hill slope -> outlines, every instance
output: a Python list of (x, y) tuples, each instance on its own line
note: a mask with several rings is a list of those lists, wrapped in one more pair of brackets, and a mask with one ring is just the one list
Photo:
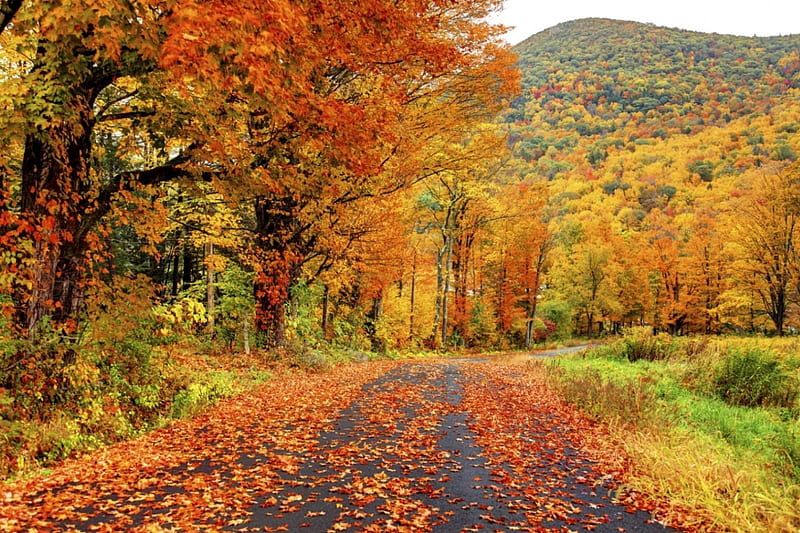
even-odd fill
[[(800, 157), (800, 36), (749, 38), (684, 31), (637, 23), (598, 19), (584, 19), (562, 24), (533, 36), (516, 46), (525, 89), (506, 114), (510, 144), (516, 159), (510, 174), (524, 183), (538, 183), (547, 196), (547, 218), (556, 241), (543, 299), (546, 305), (566, 305), (591, 335), (594, 322), (648, 323), (675, 332), (768, 328), (770, 283), (774, 276), (743, 275), (766, 267), (743, 245), (751, 229), (739, 225), (740, 213), (778, 198), (786, 187), (767, 175), (781, 173), (783, 180), (794, 180), (800, 166), (784, 167)], [(796, 267), (800, 286), (800, 255)]]
[[(526, 105), (534, 103), (547, 112), (547, 121), (581, 133), (606, 133), (617, 129), (611, 121), (620, 116), (646, 128), (642, 135), (659, 136), (675, 132), (689, 133), (708, 125), (722, 125), (735, 118), (759, 112), (768, 112), (772, 106), (800, 87), (800, 35), (782, 37), (752, 38), (692, 32), (638, 23), (600, 19), (582, 19), (558, 25), (533, 36), (515, 47), (523, 77), (524, 94), (515, 103), (512, 119), (524, 120)], [(584, 109), (592, 119), (585, 125), (573, 115)], [(577, 122), (572, 125), (562, 124), (570, 116)]]

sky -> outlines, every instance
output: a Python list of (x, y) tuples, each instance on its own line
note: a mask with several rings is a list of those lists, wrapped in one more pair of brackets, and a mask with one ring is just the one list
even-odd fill
[(598, 17), (652, 23), (656, 25), (705, 32), (749, 36), (766, 36), (800, 34), (800, 0), (545, 0), (505, 0), (503, 11), (491, 20), (496, 23), (517, 27), (504, 37), (513, 45), (532, 35), (559, 23), (581, 18)]

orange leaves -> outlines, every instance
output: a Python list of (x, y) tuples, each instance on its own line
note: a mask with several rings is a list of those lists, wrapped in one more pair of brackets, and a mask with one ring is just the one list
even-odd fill
[[(53, 530), (55, 521), (65, 519), (81, 523), (92, 515), (99, 515), (98, 529), (112, 530), (129, 529), (131, 517), (141, 511), (153, 512), (142, 520), (139, 526), (142, 530), (157, 530), (159, 526), (196, 531), (198, 523), (212, 524), (230, 517), (230, 524), (241, 524), (246, 510), (254, 501), (243, 488), (229, 483), (233, 478), (255, 493), (266, 494), (262, 505), (297, 505), (303, 498), (290, 494), (279, 499), (271, 496), (279, 471), (291, 476), (302, 461), (302, 454), (336, 411), (354, 400), (359, 393), (359, 385), (374, 379), (389, 367), (381, 366), (341, 368), (337, 376), (286, 376), (268, 383), (262, 391), (215, 409), (190, 422), (180, 422), (136, 440), (94, 453), (81, 461), (68, 461), (48, 477), (17, 481), (0, 492), (0, 530), (15, 531), (28, 529)], [(247, 467), (243, 466), (238, 446), (261, 455), (265, 459)], [(296, 431), (285, 426), (298, 420), (305, 421)], [(106, 504), (113, 513), (105, 516), (101, 510)], [(111, 494), (113, 499), (100, 506)]]
[[(299, 471), (298, 458), (288, 455), (284, 455), (276, 454), (270, 463), (271, 464), (278, 469), (292, 475), (296, 474)], [(298, 501), (296, 500), (289, 500), (289, 504), (292, 501)]]
[(251, 86), (256, 93), (264, 96), (284, 110), (294, 99), (287, 99), (291, 94), (284, 87), (291, 87), (295, 90), (304, 90), (308, 86), (302, 81), (303, 71), (297, 73), (293, 67), (305, 61), (303, 56), (316, 48), (311, 44), (312, 35), (300, 5), (283, 0), (273, 2), (221, 1), (197, 2), (185, 0), (169, 20), (169, 34), (162, 49), (161, 64), (182, 76), (192, 85), (201, 81), (235, 90), (244, 84)]
[[(599, 432), (598, 428), (572, 411), (542, 384), (498, 363), (438, 363), (418, 364), (374, 364), (346, 367), (325, 375), (282, 376), (250, 395), (238, 398), (189, 423), (180, 423), (137, 440), (64, 465), (48, 477), (10, 484), (0, 506), (0, 525), (13, 532), (29, 527), (47, 529), (92, 523), (97, 529), (157, 530), (164, 527), (182, 530), (227, 527), (269, 531), (428, 531), (458, 526), (458, 530), (534, 530), (564, 526), (591, 528), (611, 521), (627, 527), (624, 509), (600, 494), (607, 480), (598, 466), (585, 460), (580, 442)], [(630, 499), (631, 509), (642, 504)]]
[[(289, 198), (295, 205), (287, 232), (258, 231), (262, 237), (274, 239), (265, 256), (254, 262), (268, 261), (255, 292), (266, 315), (283, 312), (290, 286), (297, 282), (307, 261), (318, 260), (307, 268), (307, 277), (316, 277), (338, 262), (362, 273), (398, 239), (382, 239), (381, 245), (363, 245), (375, 219), (390, 219), (383, 199), (428, 174), (425, 151), (431, 135), (453, 138), (498, 111), (513, 89), (513, 57), (482, 20), (499, 3), (495, 0), (464, 1), (314, 0), (309, 2), (236, 0), (121, 1), (72, 0), (63, 4), (27, 3), (8, 31), (42, 44), (36, 68), (20, 76), (26, 99), (12, 109), (37, 136), (22, 135), (18, 159), (38, 163), (22, 166), (20, 213), (41, 199), (29, 213), (33, 227), (47, 229), (48, 217), (56, 217), (54, 232), (31, 233), (31, 238), (53, 247), (46, 253), (34, 249), (36, 267), (54, 266), (26, 293), (13, 294), (14, 304), (22, 310), (31, 294), (45, 293), (60, 271), (71, 294), (51, 295), (63, 304), (55, 322), (80, 313), (83, 282), (91, 283), (106, 266), (94, 267), (103, 258), (94, 251), (108, 237), (99, 222), (110, 212), (114, 226), (131, 226), (142, 241), (135, 250), (156, 256), (169, 218), (154, 190), (123, 193), (137, 181), (155, 186), (171, 180), (207, 180), (236, 211), (236, 221), (215, 219), (215, 229), (241, 225), (253, 197)], [(33, 316), (22, 319), (29, 328), (50, 311), (42, 302), (33, 302)], [(79, 263), (82, 273), (68, 272), (68, 266)], [(275, 324), (275, 336), (279, 345), (282, 325)], [(41, 98), (56, 86), (58, 96)]]

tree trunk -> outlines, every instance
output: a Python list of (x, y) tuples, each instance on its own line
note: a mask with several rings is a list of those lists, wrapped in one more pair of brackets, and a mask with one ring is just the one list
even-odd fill
[(291, 287), (297, 283), (304, 256), (302, 248), (302, 229), (296, 217), (297, 202), (289, 197), (264, 197), (256, 198), (256, 240), (253, 255), (255, 272), (254, 291), (256, 306), (256, 314), (255, 323), (257, 331), (262, 333), (266, 347), (278, 347), (286, 345), (286, 305), (289, 300)]
[(324, 285), (323, 290), (322, 310), (321, 325), (322, 334), (324, 339), (329, 340), (329, 336), (328, 332), (329, 328), (329, 312), (330, 300), (329, 289), (327, 285)]
[[(535, 317), (538, 300), (539, 282), (539, 267), (537, 264), (537, 270), (533, 275), (533, 282), (530, 287), (526, 287), (527, 305), (527, 314), (526, 318), (527, 322), (526, 327), (526, 349), (530, 349), (533, 344), (534, 321)], [(526, 264), (526, 269), (530, 269), (530, 263)], [(530, 273), (526, 271), (526, 277), (530, 275)]]
[(56, 125), (30, 134), (26, 137), (22, 166), (22, 178), (20, 190), (20, 207), (17, 228), (22, 236), (18, 244), (25, 246), (24, 241), (30, 239), (31, 251), (26, 260), (25, 282), (18, 284), (12, 295), (14, 301), (16, 324), (26, 334), (33, 337), (44, 316), (50, 316), (54, 326), (75, 327), (67, 322), (75, 317), (82, 301), (85, 281), (90, 266), (83, 253), (88, 247), (86, 240), (89, 228), (84, 227), (83, 218), (91, 209), (85, 201), (85, 195), (91, 187), (89, 167), (91, 148), (92, 114), (90, 100), (79, 98), (74, 102), (75, 122)]
[(192, 247), (185, 241), (183, 251), (183, 260), (182, 283), (182, 289), (187, 290), (194, 280), (194, 256)]
[(413, 343), (415, 331), (415, 310), (416, 286), (417, 264), (417, 254), (415, 249), (412, 264), (411, 282), (410, 295), (410, 306), (409, 329), (409, 342)]
[(206, 302), (207, 324), (207, 333), (213, 336), (215, 333), (215, 298), (214, 275), (214, 271), (210, 259), (213, 255), (214, 251), (213, 243), (208, 242), (205, 246), (206, 264)]
[(593, 326), (594, 318), (594, 313), (592, 312), (588, 312), (587, 310), (587, 335), (589, 339), (593, 338), (594, 332)]
[(243, 333), (243, 345), (245, 353), (249, 355), (251, 351), (250, 346), (249, 316), (246, 311), (243, 315), (242, 327)]
[(445, 256), (443, 268), (443, 281), (441, 305), (441, 346), (446, 347), (448, 343), (449, 299), (450, 281), (452, 266), (453, 242), (452, 234), (448, 239), (445, 251)]
[(508, 287), (509, 283), (508, 278), (508, 266), (505, 251), (501, 260), (502, 265), (497, 283), (496, 304), (497, 311), (496, 316), (497, 320), (496, 324), (496, 328), (503, 336), (507, 335), (510, 328), (511, 320), (509, 309), (507, 308), (508, 294)]
[(369, 314), (368, 313), (367, 329), (372, 347), (373, 351), (381, 351), (384, 347), (377, 336), (377, 326), (378, 322), (381, 317), (383, 308), (383, 294), (379, 292), (378, 296), (373, 299), (371, 308)]
[(454, 320), (453, 329), (462, 339), (466, 339), (468, 335), (467, 327), (469, 320), (468, 312), (469, 308), (468, 303), (468, 285), (469, 259), (472, 251), (472, 247), (474, 240), (474, 232), (462, 232), (456, 237), (453, 249), (452, 270), (453, 274), (454, 296)]
[(436, 264), (436, 273), (437, 285), (435, 301), (433, 327), (431, 339), (434, 346), (438, 346), (441, 339), (440, 330), (442, 318), (443, 293), (444, 279), (444, 264), (445, 250), (444, 247), (437, 251)]

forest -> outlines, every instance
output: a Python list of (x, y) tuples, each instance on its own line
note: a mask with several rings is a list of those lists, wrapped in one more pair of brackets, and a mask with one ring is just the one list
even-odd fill
[(545, 215), (555, 245), (548, 257), (542, 314), (553, 319), (559, 305), (573, 321), (570, 326), (592, 337), (603, 327), (616, 331), (619, 325), (646, 324), (671, 333), (767, 332), (782, 335), (797, 326), (797, 268), (795, 224), (797, 215), (798, 93), (800, 86), (800, 37), (751, 38), (704, 34), (619, 21), (585, 19), (560, 25), (536, 35), (517, 46), (524, 89), (505, 116), (515, 162), (512, 166), (522, 181), (543, 182), (548, 200)]
[(800, 329), (800, 257), (795, 226), (800, 214), (800, 36), (751, 38), (704, 34), (621, 21), (588, 19), (565, 23), (533, 36), (511, 49), (484, 17), (501, 5), (495, 0), (350, 1), (264, 2), (171, 0), (30, 2), (0, 1), (0, 429), (7, 435), (0, 470), (14, 470), (19, 453), (53, 458), (104, 440), (134, 435), (193, 389), (214, 396), (218, 382), (192, 389), (179, 365), (187, 353), (226, 354), (315, 366), (330, 358), (366, 358), (405, 351), (526, 349), (552, 338), (595, 337), (645, 325), (671, 334), (766, 333), (782, 336)]

